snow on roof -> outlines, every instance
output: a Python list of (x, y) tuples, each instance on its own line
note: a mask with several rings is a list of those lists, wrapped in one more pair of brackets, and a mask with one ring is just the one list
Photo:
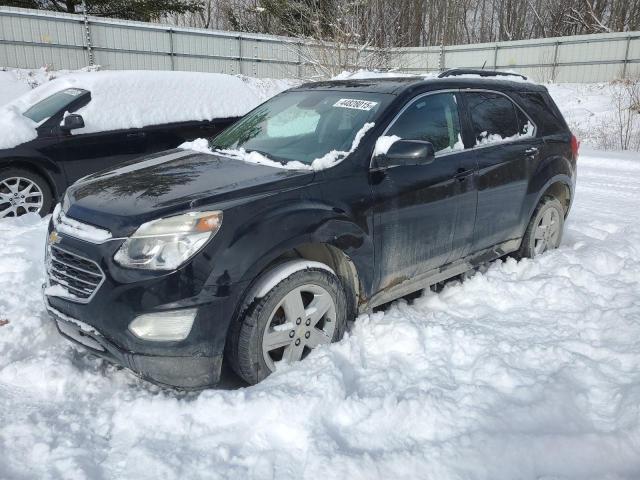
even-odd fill
[(241, 116), (271, 96), (291, 86), (290, 81), (258, 80), (245, 77), (211, 73), (144, 71), (101, 71), (97, 72), (74, 72), (46, 83), (25, 94), (0, 109), (0, 130), (9, 133), (0, 137), (0, 148), (10, 148), (36, 137), (36, 124), (21, 114), (31, 106), (57, 92), (70, 88), (80, 88), (90, 91), (92, 97), (90, 103), (74, 112), (83, 116), (85, 127), (71, 132), (77, 134), (131, 128), (139, 128), (151, 125), (187, 121)]

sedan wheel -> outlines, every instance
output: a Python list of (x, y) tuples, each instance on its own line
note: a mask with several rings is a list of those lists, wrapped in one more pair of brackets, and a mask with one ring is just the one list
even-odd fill
[(9, 167), (9, 168), (0, 169), (0, 218), (6, 218), (17, 217), (29, 213), (36, 213), (43, 216), (49, 213), (52, 207), (53, 197), (48, 183), (42, 176), (36, 173), (25, 169)]
[(40, 213), (43, 205), (43, 193), (39, 186), (34, 182), (26, 178), (20, 177), (9, 177), (0, 182), (0, 218), (9, 217), (14, 217), (31, 212)]

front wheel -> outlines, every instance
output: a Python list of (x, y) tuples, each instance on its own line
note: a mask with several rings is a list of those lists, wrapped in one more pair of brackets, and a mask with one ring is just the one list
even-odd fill
[(0, 170), (0, 218), (13, 217), (17, 217), (29, 213), (36, 213), (43, 216), (49, 213), (52, 206), (53, 198), (50, 187), (45, 179), (39, 175), (30, 171), (19, 168), (7, 168)]
[(277, 284), (263, 297), (252, 300), (239, 322), (232, 326), (226, 357), (237, 374), (250, 384), (258, 383), (275, 370), (277, 362), (284, 361), (289, 363), (302, 360), (317, 346), (339, 340), (345, 331), (347, 316), (347, 306), (344, 291), (339, 280), (332, 272), (319, 268), (307, 268), (292, 274)]
[(550, 197), (545, 197), (540, 203), (535, 211), (524, 235), (519, 253), (520, 258), (526, 257), (532, 258), (549, 250), (557, 248), (560, 244), (562, 237), (564, 226), (564, 210), (561, 204), (557, 199)]

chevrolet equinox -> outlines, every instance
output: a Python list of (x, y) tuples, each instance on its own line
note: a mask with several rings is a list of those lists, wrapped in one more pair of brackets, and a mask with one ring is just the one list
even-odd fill
[(473, 75), (450, 71), (435, 79), (395, 78), (317, 82), (294, 88), (265, 102), (197, 150), (180, 149), (163, 152), (84, 178), (72, 185), (52, 215), (46, 249), (45, 305), (63, 336), (155, 383), (191, 390), (217, 384), (223, 360), (250, 385), (265, 379), (280, 363), (303, 360), (315, 347), (340, 340), (348, 323), (358, 314), (443, 281), (505, 255), (533, 257), (558, 246), (574, 194), (578, 144), (544, 86), (486, 71)]

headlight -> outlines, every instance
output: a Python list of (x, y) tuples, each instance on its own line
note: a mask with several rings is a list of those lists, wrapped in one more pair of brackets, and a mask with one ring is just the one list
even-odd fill
[(174, 270), (183, 264), (199, 251), (217, 232), (221, 225), (223, 216), (221, 211), (211, 211), (207, 212), (193, 212), (148, 222), (140, 226), (137, 230), (120, 248), (115, 254), (114, 259), (117, 263), (125, 267), (152, 270)]

